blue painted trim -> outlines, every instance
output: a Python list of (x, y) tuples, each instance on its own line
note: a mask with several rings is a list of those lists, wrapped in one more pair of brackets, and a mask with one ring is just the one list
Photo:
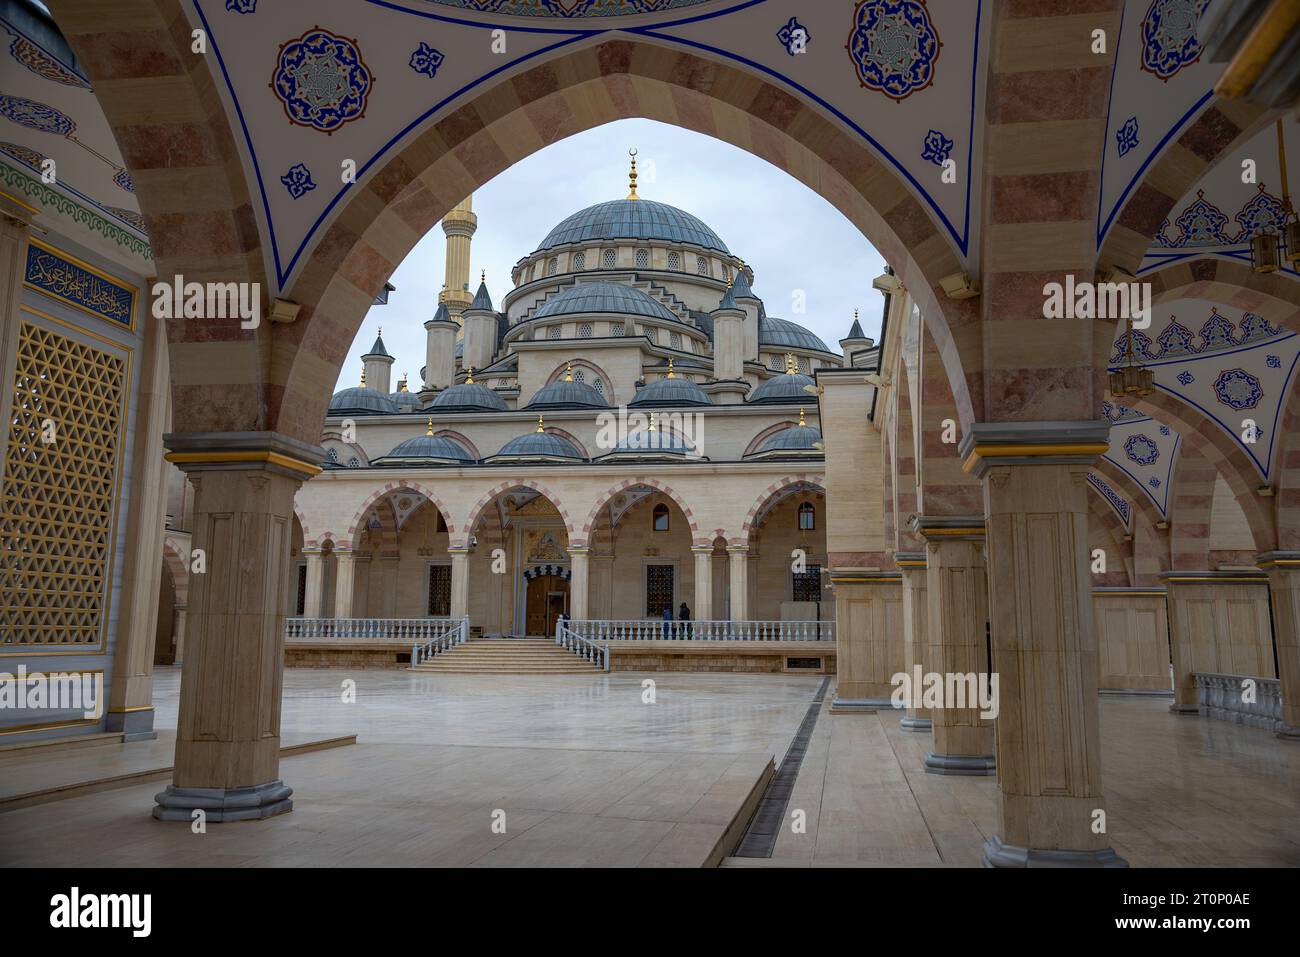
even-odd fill
[[(1113, 464), (1132, 480), (1153, 503), (1163, 517), (1168, 517), (1167, 505), (1169, 492), (1169, 484), (1173, 468), (1181, 442), (1181, 434), (1171, 429), (1175, 438), (1174, 445), (1169, 454), (1167, 471), (1161, 485), (1165, 499), (1163, 503), (1152, 494), (1146, 482), (1141, 480), (1122, 462), (1112, 457), (1109, 451), (1102, 456)], [(1155, 421), (1149, 417), (1139, 420), (1128, 420), (1114, 425), (1129, 425), (1147, 421)]]
[[(123, 219), (99, 201), (75, 188), (59, 177), (54, 184), (41, 183), (46, 186), (65, 193), (74, 198), (92, 206), (97, 210), (148, 243), (149, 237), (130, 221)], [(42, 171), (21, 159), (8, 153), (0, 153), (4, 161), (9, 161), (30, 170), (38, 177), (42, 176)]]
[[(1122, 495), (1094, 473), (1089, 472), (1086, 477), (1090, 483), (1121, 520), (1126, 530), (1131, 530), (1131, 517), (1133, 506)], [(1130, 511), (1129, 515), (1124, 514), (1106, 492), (1110, 492), (1113, 496), (1123, 502)]]

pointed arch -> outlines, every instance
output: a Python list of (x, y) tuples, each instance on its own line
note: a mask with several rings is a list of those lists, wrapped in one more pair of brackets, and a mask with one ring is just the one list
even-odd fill
[[(543, 482), (520, 477), (497, 484), (483, 494), (470, 508), (466, 514), (458, 537), (454, 537), (451, 543), (452, 547), (467, 547), (469, 540), (485, 509), (489, 506), (502, 494), (517, 489), (526, 489), (545, 497), (558, 511), (563, 521), (570, 546), (580, 545), (570, 512), (563, 499), (549, 486)], [(453, 526), (449, 520), (448, 525), (449, 533), (454, 535)]]
[(661, 480), (644, 476), (637, 476), (621, 480), (601, 493), (593, 504), (580, 529), (575, 545), (586, 545), (602, 509), (618, 494), (636, 486), (642, 486), (655, 489), (671, 499), (686, 519), (691, 532), (693, 545), (707, 545), (711, 539), (702, 536), (692, 508), (685, 498), (668, 483)]
[(450, 535), (455, 531), (452, 519), (452, 512), (435, 492), (426, 485), (415, 481), (395, 481), (371, 490), (356, 511), (346, 530), (344, 540), (353, 548), (358, 547), (365, 527), (365, 517), (379, 500), (399, 492), (406, 491), (422, 496), (439, 511)]

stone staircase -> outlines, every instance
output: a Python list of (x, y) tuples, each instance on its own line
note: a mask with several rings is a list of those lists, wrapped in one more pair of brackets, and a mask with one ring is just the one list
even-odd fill
[(417, 665), (410, 670), (430, 673), (453, 674), (585, 674), (602, 673), (601, 668), (556, 645), (552, 639), (472, 639)]

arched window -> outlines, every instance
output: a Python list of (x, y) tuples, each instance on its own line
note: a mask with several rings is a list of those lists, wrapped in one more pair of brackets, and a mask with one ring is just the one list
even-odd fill
[(769, 367), (773, 370), (779, 372), (783, 371), (784, 365), (781, 355), (773, 354), (769, 356)]
[(669, 530), (669, 510), (667, 505), (662, 503), (654, 506), (652, 514), (652, 529), (656, 532), (665, 532)]
[(730, 283), (731, 277), (730, 267), (725, 262), (722, 266), (722, 277), (724, 281)]
[(360, 468), (360, 463), (357, 457), (354, 456), (349, 459), (347, 466), (350, 468)]
[(658, 340), (657, 329), (653, 327), (643, 327), (644, 333), (652, 344), (658, 344)]
[(331, 461), (336, 462), (340, 459), (336, 448), (330, 448), (327, 452), (327, 456)]
[(578, 332), (579, 338), (591, 338), (593, 335), (593, 325), (589, 322), (584, 322), (579, 325)]
[(670, 334), (670, 346), (675, 349), (680, 349), (681, 345), (681, 338), (679, 334), (675, 332)]
[(558, 267), (558, 258), (551, 258), (548, 263), (547, 268), (547, 276), (553, 276), (557, 273)]
[(616, 265), (616, 251), (613, 249), (607, 249), (603, 251), (602, 258), (602, 262), (603, 268), (614, 268)]
[(625, 326), (623, 322), (615, 322), (611, 324), (610, 333), (611, 336), (625, 336)]
[(697, 257), (697, 274), (702, 275), (709, 275), (709, 267), (708, 260), (704, 257)]
[(573, 372), (573, 378), (575, 382), (585, 383), (585, 372), (580, 369)]
[(605, 392), (605, 387), (602, 379), (597, 378), (593, 383), (593, 387), (600, 395), (604, 396)]
[(811, 360), (807, 357), (800, 357), (798, 361), (798, 368), (800, 373), (807, 375), (811, 374)]
[(668, 254), (667, 261), (668, 270), (680, 270), (680, 254), (674, 251)]
[(650, 265), (650, 259), (649, 250), (645, 249), (637, 249), (635, 255), (636, 268), (648, 268)]
[(579, 252), (575, 254), (573, 266), (574, 270), (582, 270), (586, 268), (585, 263), (585, 252)]
[(562, 326), (557, 324), (547, 328), (547, 335), (549, 339), (560, 339), (562, 336)]
[(815, 507), (810, 502), (805, 502), (800, 504), (797, 511), (798, 515), (798, 526), (799, 530), (815, 530)]

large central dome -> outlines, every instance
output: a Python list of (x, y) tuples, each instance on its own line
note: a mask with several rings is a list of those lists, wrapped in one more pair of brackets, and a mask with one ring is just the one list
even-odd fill
[(716, 233), (696, 217), (670, 205), (637, 198), (609, 201), (586, 208), (566, 218), (553, 229), (538, 247), (539, 251), (566, 244), (597, 240), (659, 240), (694, 244), (730, 255), (729, 250)]

